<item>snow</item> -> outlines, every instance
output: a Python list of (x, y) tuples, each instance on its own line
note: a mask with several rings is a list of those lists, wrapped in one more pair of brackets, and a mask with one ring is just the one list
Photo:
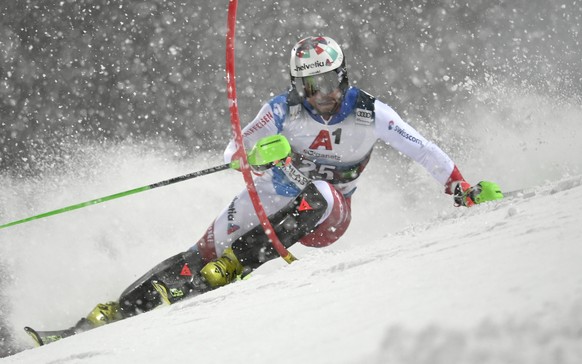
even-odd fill
[[(2, 363), (83, 363), (174, 362), (182, 360), (263, 363), (478, 363), (579, 363), (582, 356), (582, 247), (579, 240), (582, 235), (582, 177), (572, 178), (544, 185), (513, 198), (468, 209), (447, 209), (445, 214), (369, 239), (361, 229), (331, 247), (320, 249), (294, 247), (293, 252), (300, 259), (289, 265), (278, 259), (265, 264), (248, 279), (199, 296), (39, 348), (30, 349), (2, 359)], [(68, 290), (49, 280), (52, 291), (67, 291), (67, 298), (83, 296), (85, 292)], [(15, 325), (36, 324), (34, 311), (27, 311), (33, 316), (14, 318)], [(45, 316), (47, 311), (29, 302), (25, 309), (40, 311), (48, 325), (56, 319)], [(26, 291), (26, 301), (44, 299), (35, 292)], [(23, 335), (18, 338), (30, 348), (29, 340)], [(210, 179), (197, 181), (202, 185), (215, 183)], [(91, 270), (94, 264), (90, 256), (86, 263)], [(37, 272), (38, 281), (48, 283)], [(108, 285), (107, 281), (93, 284)]]
[[(448, 2), (417, 5), (400, 2), (352, 2), (294, 9), (293, 2), (248, 1), (239, 14), (237, 56), (241, 91), (237, 102), (244, 121), (252, 117), (265, 97), (279, 93), (287, 84), (287, 51), (298, 38), (315, 33), (336, 35), (348, 52), (350, 81), (386, 101), (416, 128), (452, 156), (468, 181), (493, 180), (507, 190), (527, 188), (527, 192), (514, 198), (469, 209), (455, 208), (426, 172), (385, 147), (375, 152), (353, 201), (353, 224), (341, 241), (324, 249), (292, 248), (299, 260), (289, 266), (278, 258), (255, 271), (251, 278), (192, 299), (36, 349), (21, 328), (27, 324), (40, 330), (69, 327), (99, 302), (116, 299), (125, 287), (159, 261), (191, 246), (244, 183), (237, 172), (224, 172), (13, 227), (0, 231), (0, 354), (0, 363), (104, 363), (197, 361), (267, 363), (582, 363), (581, 185), (582, 167), (579, 31), (582, 11), (576, 1), (567, 5), (541, 1), (496, 4), (480, 1), (468, 6)], [(69, 1), (57, 7), (32, 6), (32, 2), (11, 2), (4, 13), (16, 16), (3, 26), (2, 95), (9, 107), (0, 128), (7, 135), (0, 160), (13, 155), (35, 168), (0, 170), (0, 224), (221, 164), (220, 155), (204, 149), (227, 139), (229, 126), (223, 87), (224, 7), (202, 2), (193, 5), (161, 1), (157, 12), (145, 1), (115, 8)], [(184, 138), (200, 150), (191, 153), (167, 140), (140, 140), (148, 130), (161, 137)], [(112, 134), (126, 142), (98, 144), (76, 137), (94, 126), (100, 138)], [(56, 125), (72, 127), (73, 135), (55, 140)], [(32, 91), (33, 80), (49, 86)], [(21, 111), (16, 109), (18, 99), (26, 101)], [(96, 68), (102, 82), (93, 82)], [(19, 39), (24, 28), (31, 37)], [(114, 89), (101, 89), (104, 84), (117, 85)], [(150, 44), (145, 55), (140, 44)], [(81, 3), (86, 10), (74, 12)]]

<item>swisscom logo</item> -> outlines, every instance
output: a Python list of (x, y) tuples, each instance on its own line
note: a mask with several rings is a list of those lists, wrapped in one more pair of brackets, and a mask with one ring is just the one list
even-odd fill
[(394, 121), (390, 121), (388, 126), (388, 130), (393, 130), (397, 133), (402, 137), (408, 140), (421, 146), (422, 147), (424, 146), (423, 141), (409, 134), (407, 131), (396, 125), (396, 127)]

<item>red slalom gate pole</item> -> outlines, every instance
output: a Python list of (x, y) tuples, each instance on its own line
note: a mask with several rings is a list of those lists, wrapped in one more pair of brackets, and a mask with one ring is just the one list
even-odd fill
[(237, 103), (235, 73), (235, 39), (236, 17), (238, 0), (229, 0), (226, 43), (226, 68), (227, 94), (229, 106), (232, 130), (237, 148), (240, 159), (240, 166), (246, 185), (246, 187), (260, 222), (275, 249), (284, 260), (289, 263), (297, 259), (283, 246), (276, 234), (263, 207), (257, 192), (251, 173), (247, 158), (246, 152), (244, 148)]

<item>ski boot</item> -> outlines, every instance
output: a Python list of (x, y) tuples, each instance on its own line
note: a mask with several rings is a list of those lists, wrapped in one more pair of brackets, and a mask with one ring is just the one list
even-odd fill
[(67, 329), (46, 331), (36, 330), (30, 327), (24, 327), (25, 332), (31, 336), (37, 346), (42, 346), (86, 331), (123, 319), (117, 302), (109, 302), (104, 304), (99, 304), (91, 311), (87, 317), (78, 321), (76, 325)]
[(111, 301), (104, 304), (99, 304), (90, 312), (86, 318), (81, 318), (71, 329), (76, 334), (90, 330), (119, 320), (123, 319), (120, 309), (119, 303)]
[(119, 303), (115, 302), (108, 302), (104, 304), (98, 304), (89, 314), (86, 319), (93, 327), (93, 328), (105, 325), (106, 324), (121, 320), (123, 318), (121, 314), (120, 309)]
[(222, 257), (207, 264), (202, 268), (200, 272), (206, 281), (213, 289), (230, 283), (243, 273), (243, 267), (231, 248), (227, 248), (223, 253)]
[(120, 311), (119, 303), (115, 302), (108, 302), (104, 304), (99, 304), (88, 314), (86, 318), (82, 318), (72, 327), (68, 330), (72, 330), (76, 334), (90, 330), (122, 319), (123, 317)]

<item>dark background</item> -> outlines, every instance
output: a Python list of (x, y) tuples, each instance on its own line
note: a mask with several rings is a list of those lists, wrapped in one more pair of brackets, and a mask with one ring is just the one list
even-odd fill
[[(191, 1), (177, 2), (157, 0), (142, 1), (76, 0), (42, 1), (2, 0), (0, 17), (0, 172), (19, 173), (34, 170), (41, 160), (62, 158), (64, 144), (81, 143), (84, 139), (112, 142), (129, 138), (147, 141), (158, 139), (175, 141), (187, 151), (195, 147), (221, 149), (230, 135), (229, 116), (225, 93), (225, 41), (227, 2)], [(581, 94), (580, 70), (582, 65), (580, 48), (581, 4), (577, 1), (514, 0), (510, 1), (326, 1), (310, 2), (249, 0), (239, 4), (236, 46), (238, 98), (243, 125), (252, 118), (262, 102), (286, 89), (290, 47), (305, 35), (330, 35), (345, 47), (351, 81), (389, 103), (405, 117), (410, 113), (429, 122), (445, 112), (449, 114), (470, 96), (472, 86), (500, 76), (521, 86), (580, 100)]]

